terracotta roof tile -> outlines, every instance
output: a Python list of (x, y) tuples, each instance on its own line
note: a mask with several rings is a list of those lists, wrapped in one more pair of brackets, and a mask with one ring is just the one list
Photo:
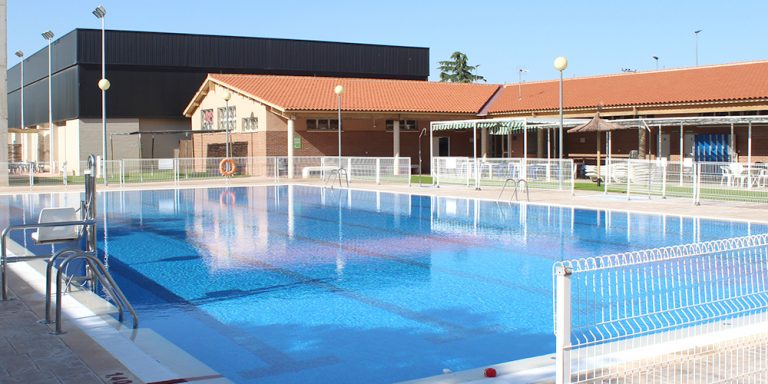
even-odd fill
[[(568, 109), (572, 108), (606, 106), (634, 106), (664, 104), (763, 99), (768, 98), (768, 61), (742, 63), (637, 73), (629, 73), (603, 76), (568, 79), (564, 79), (564, 108)], [(530, 111), (554, 110), (559, 108), (559, 80), (521, 84), (522, 97), (519, 97), (518, 84), (507, 84), (488, 110), (490, 114)]]
[(255, 75), (211, 74), (210, 78), (284, 110), (305, 111), (332, 111), (337, 109), (337, 98), (333, 91), (336, 85), (342, 84), (345, 89), (342, 99), (342, 110), (349, 111), (374, 112), (472, 113), (476, 115), (499, 88), (500, 85), (445, 83), (405, 80), (390, 80), (343, 78)]

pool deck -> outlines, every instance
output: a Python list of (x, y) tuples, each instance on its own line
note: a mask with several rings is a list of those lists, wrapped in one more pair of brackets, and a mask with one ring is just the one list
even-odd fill
[[(43, 312), (43, 296), (9, 268), (9, 293), (12, 301), (0, 301), (0, 383), (143, 383), (140, 379), (98, 344), (79, 329), (73, 328), (62, 335), (51, 335), (49, 326), (37, 323)], [(670, 215), (768, 223), (768, 204), (704, 201), (696, 207), (689, 199), (634, 196), (629, 200), (623, 195), (578, 191), (573, 195), (568, 191), (551, 191), (531, 190), (529, 204), (547, 204), (578, 208), (622, 211), (627, 212)], [(506, 374), (494, 380), (483, 379), (480, 369), (414, 382), (497, 382), (502, 383), (553, 382), (545, 378), (553, 369), (551, 355), (499, 365), (499, 372)], [(472, 198), (497, 201), (501, 189), (494, 187), (477, 190), (463, 186), (443, 186), (436, 188), (432, 186), (353, 183), (350, 188), (388, 192), (462, 198)], [(125, 190), (221, 187), (221, 180), (208, 180), (177, 185), (172, 182), (130, 185), (122, 187), (97, 185), (97, 190)], [(82, 185), (65, 187), (59, 186), (39, 186), (31, 188), (0, 187), (0, 194), (9, 195), (31, 193), (74, 192), (82, 191)], [(273, 180), (257, 180), (239, 179), (225, 184), (231, 186), (274, 185)], [(515, 376), (513, 372), (534, 371), (534, 376)], [(322, 185), (318, 181), (312, 182), (294, 181), (295, 185)], [(509, 201), (510, 191), (502, 201)]]

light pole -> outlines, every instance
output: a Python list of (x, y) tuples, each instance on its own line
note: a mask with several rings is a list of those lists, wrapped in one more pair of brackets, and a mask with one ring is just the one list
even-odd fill
[(227, 91), (223, 97), (225, 101), (225, 138), (226, 142), (225, 147), (225, 157), (228, 159), (230, 156), (230, 141), (229, 137), (230, 125), (230, 114), (229, 110), (228, 103), (231, 98), (231, 93)]
[(48, 103), (49, 125), (49, 160), (51, 169), (50, 169), (53, 174), (54, 158), (54, 145), (52, 117), (52, 94), (51, 57), (51, 43), (54, 36), (53, 32), (49, 30), (43, 33), (42, 34), (43, 38), (47, 40), (48, 48)]
[(24, 127), (24, 57), (24, 52), (20, 50), (15, 52), (15, 55), (20, 58), (20, 126), (19, 126), (22, 130)]
[(519, 68), (518, 71), (519, 82), (518, 83), (518, 99), (521, 100), (522, 98), (522, 92), (521, 88), (522, 80), (522, 76), (524, 72), (528, 72), (528, 70), (523, 68)]
[(342, 85), (338, 85), (334, 88), (334, 92), (337, 96), (338, 118), (338, 165), (339, 169), (343, 168), (341, 164), (342, 146), (341, 136), (342, 132), (341, 106), (341, 96), (345, 90)]
[(695, 42), (695, 65), (698, 66), (699, 64), (698, 44), (698, 39), (699, 33), (703, 31), (704, 30), (696, 30), (695, 32), (694, 30)]
[(560, 165), (559, 163), (558, 169), (560, 170), (559, 175), (559, 180), (561, 189), (562, 187), (562, 171), (563, 149), (563, 71), (567, 68), (568, 64), (567, 58), (563, 56), (559, 56), (554, 61), (554, 68), (560, 72), (559, 93), (559, 155)]
[(659, 57), (657, 56), (652, 56), (652, 57), (655, 61), (656, 66), (656, 70), (660, 69), (659, 68)]
[(101, 70), (101, 78), (98, 83), (98, 87), (101, 89), (102, 99), (102, 171), (105, 185), (108, 185), (107, 170), (106, 164), (107, 160), (107, 147), (106, 143), (107, 137), (106, 106), (106, 92), (110, 87), (110, 82), (106, 79), (105, 66), (105, 21), (106, 11), (104, 7), (100, 5), (92, 11), (94, 16), (101, 20), (102, 38), (101, 56), (102, 61)]

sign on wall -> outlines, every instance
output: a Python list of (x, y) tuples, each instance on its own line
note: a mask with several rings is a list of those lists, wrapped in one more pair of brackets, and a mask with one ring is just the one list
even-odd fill
[(294, 140), (293, 145), (295, 149), (301, 149), (301, 138), (299, 137), (294, 137)]

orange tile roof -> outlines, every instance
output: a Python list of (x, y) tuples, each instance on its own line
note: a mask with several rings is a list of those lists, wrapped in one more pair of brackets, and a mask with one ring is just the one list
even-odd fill
[[(768, 98), (768, 61), (752, 62), (636, 73), (632, 73), (569, 79), (564, 80), (564, 109), (587, 107), (595, 108), (599, 106), (633, 106), (725, 101), (764, 99)], [(521, 84), (522, 97), (519, 97), (518, 84), (507, 84), (491, 105), (488, 112), (492, 114), (548, 110), (555, 110), (559, 108), (559, 80)]]
[(209, 79), (240, 91), (266, 103), (287, 111), (335, 111), (337, 107), (337, 99), (333, 89), (340, 84), (346, 89), (342, 97), (342, 111), (376, 112), (454, 113), (478, 113), (501, 85), (445, 83), (405, 80), (391, 80), (344, 78), (311, 77), (260, 75), (210, 74)]

